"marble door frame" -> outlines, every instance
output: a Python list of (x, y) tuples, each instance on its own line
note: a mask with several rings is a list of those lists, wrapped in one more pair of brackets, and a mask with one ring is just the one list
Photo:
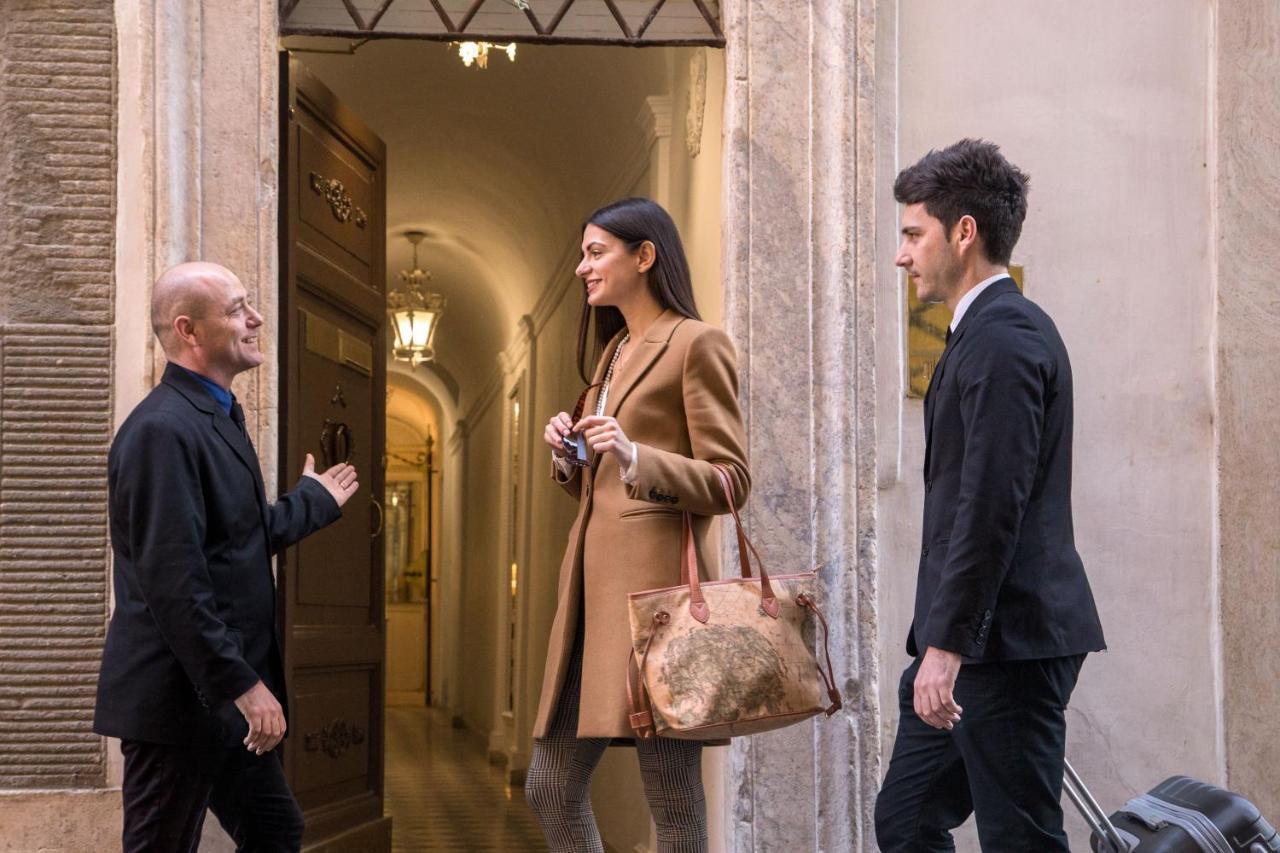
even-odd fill
[[(846, 708), (836, 716), (733, 746), (723, 786), (731, 850), (787, 849), (872, 850), (870, 816), (880, 769), (876, 548), (877, 423), (877, 382), (893, 359), (877, 358), (876, 212), (877, 150), (884, 150), (886, 114), (878, 110), (876, 36), (888, 0), (731, 0), (722, 6), (727, 43), (724, 228), (725, 322), (739, 349), (756, 488), (749, 523), (766, 559), (781, 567), (798, 555), (808, 564), (826, 563), (827, 610)], [(268, 340), (277, 340), (278, 10), (276, 0), (118, 0), (120, 112), (116, 412), (128, 412), (155, 381), (158, 356), (145, 329), (150, 283), (158, 269), (196, 256), (223, 263), (239, 274), (268, 321)], [(246, 405), (271, 492), (277, 473), (277, 360), (270, 358), (235, 389)]]

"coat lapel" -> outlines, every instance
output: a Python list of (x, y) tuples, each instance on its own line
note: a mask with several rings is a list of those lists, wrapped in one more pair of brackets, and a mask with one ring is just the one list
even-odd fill
[(968, 308), (960, 322), (951, 334), (935, 368), (925, 395), (924, 408), (926, 440), (925, 461), (925, 473), (928, 474), (932, 443), (933, 418), (936, 407), (936, 389), (940, 386), (949, 357), (956, 348), (966, 329), (970, 327), (974, 318), (997, 296), (1003, 293), (1017, 290), (1016, 282), (1009, 276), (994, 282), (981, 293)]
[[(622, 403), (665, 350), (675, 329), (685, 317), (669, 309), (653, 322), (641, 342), (629, 342), (628, 346), (637, 347), (627, 359), (621, 372), (612, 379), (604, 412), (605, 416), (616, 417)], [(606, 350), (594, 378), (597, 382), (602, 381), (609, 362), (621, 338), (621, 332)], [(603, 454), (594, 454), (591, 461), (591, 469), (593, 474), (598, 468)], [(598, 388), (588, 413), (594, 413), (594, 400), (598, 398)]]
[(231, 449), (248, 470), (255, 482), (260, 511), (265, 513), (265, 489), (259, 462), (255, 452), (247, 438), (204, 388), (181, 368), (170, 365), (166, 367), (162, 381), (172, 387), (185, 397), (194, 407), (210, 417), (214, 430)]
[(628, 358), (620, 375), (614, 377), (606, 403), (605, 414), (614, 417), (626, 398), (665, 350), (675, 329), (685, 317), (669, 309), (651, 324), (642, 341), (628, 344), (637, 347)]

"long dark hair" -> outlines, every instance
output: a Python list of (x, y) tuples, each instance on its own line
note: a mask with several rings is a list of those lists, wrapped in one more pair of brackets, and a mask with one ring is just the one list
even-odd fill
[[(651, 292), (660, 305), (695, 320), (701, 319), (695, 305), (689, 266), (677, 228), (667, 211), (650, 199), (630, 196), (595, 210), (583, 223), (582, 231), (589, 225), (595, 225), (622, 241), (632, 253), (637, 252), (646, 240), (655, 246), (655, 261), (647, 272), (647, 280)], [(584, 382), (589, 382), (598, 355), (613, 337), (625, 327), (625, 320), (620, 310), (613, 306), (593, 307), (588, 304), (584, 288), (581, 319), (578, 334), (578, 368)], [(589, 347), (589, 330), (593, 320), (595, 328), (595, 347)]]

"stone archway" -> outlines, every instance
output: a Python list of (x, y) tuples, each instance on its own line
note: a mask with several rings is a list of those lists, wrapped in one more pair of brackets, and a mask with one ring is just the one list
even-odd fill
[[(797, 553), (826, 564), (833, 645), (839, 652), (847, 708), (839, 716), (733, 746), (725, 791), (731, 849), (874, 849), (869, 818), (879, 771), (880, 738), (876, 623), (876, 445), (875, 152), (882, 135), (876, 125), (876, 0), (844, 4), (833, 0), (742, 0), (724, 5), (728, 59), (725, 132), (724, 269), (726, 325), (739, 346), (757, 495), (750, 521), (756, 542), (774, 565)], [(277, 262), (278, 10), (275, 0), (141, 0), (119, 8), (122, 142), (119, 182), (155, 190), (122, 200), (119, 228), (121, 324), (143, 327), (148, 284), (154, 271), (185, 257), (203, 256), (236, 267), (275, 331)], [(276, 369), (271, 358), (237, 394), (247, 402), (271, 490), (276, 470)], [(143, 392), (133, 377), (154, 359), (141, 336), (119, 352), (117, 400), (126, 408)]]

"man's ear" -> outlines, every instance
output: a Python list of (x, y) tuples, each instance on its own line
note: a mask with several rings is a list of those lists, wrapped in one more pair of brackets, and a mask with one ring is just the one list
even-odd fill
[(963, 252), (978, 243), (979, 235), (977, 223), (972, 215), (965, 214), (958, 221), (953, 230), (955, 237), (958, 251)]
[(650, 241), (647, 240), (642, 242), (636, 253), (638, 264), (638, 272), (645, 273), (650, 269), (656, 260), (656, 246)]
[(187, 346), (194, 347), (198, 345), (198, 341), (195, 329), (195, 323), (193, 319), (186, 315), (180, 315), (174, 319), (172, 326), (176, 339), (184, 342)]

